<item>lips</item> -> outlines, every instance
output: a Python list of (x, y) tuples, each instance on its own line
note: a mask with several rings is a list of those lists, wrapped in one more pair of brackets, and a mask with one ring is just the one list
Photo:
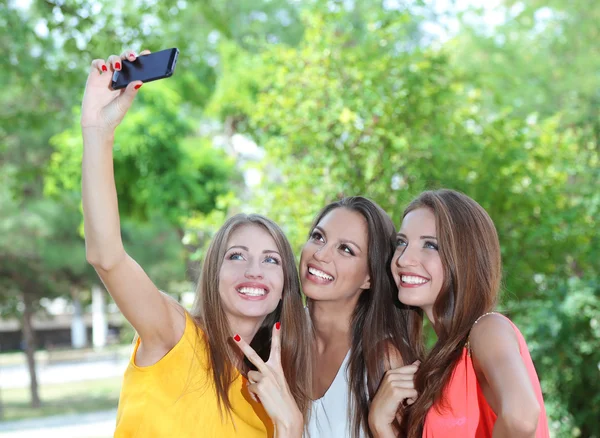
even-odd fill
[(268, 287), (261, 283), (250, 282), (252, 283), (245, 283), (239, 284), (236, 288), (237, 293), (247, 299), (260, 299), (265, 297), (268, 295), (269, 291)]
[(306, 277), (316, 283), (321, 284), (327, 284), (333, 282), (334, 278), (331, 274), (311, 264), (307, 265), (307, 272)]
[(399, 278), (400, 282), (399, 286), (404, 287), (418, 287), (428, 283), (430, 279), (420, 275), (413, 273), (408, 273), (404, 272), (399, 274)]

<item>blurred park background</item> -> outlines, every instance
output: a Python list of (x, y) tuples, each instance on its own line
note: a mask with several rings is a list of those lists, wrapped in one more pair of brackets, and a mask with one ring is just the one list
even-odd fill
[(187, 0), (10, 0), (0, 3), (0, 154), (0, 436), (111, 436), (122, 374), (130, 353), (133, 331), (120, 315), (85, 258), (80, 197), (81, 138), (79, 124), (80, 104), (90, 61), (128, 48), (158, 50), (177, 46), (181, 52), (174, 77), (145, 85), (116, 136), (115, 169), (125, 245), (159, 287), (189, 305), (206, 243), (227, 215), (240, 211), (265, 213), (282, 225), (296, 250), (304, 241), (313, 215), (327, 202), (344, 195), (363, 194), (379, 202), (399, 224), (405, 203), (423, 189), (445, 187), (464, 191), (484, 206), (494, 219), (502, 242), (505, 287), (501, 308), (522, 328), (542, 382), (553, 437), (600, 437), (600, 238), (597, 230), (600, 205), (600, 52), (600, 2), (589, 0)]

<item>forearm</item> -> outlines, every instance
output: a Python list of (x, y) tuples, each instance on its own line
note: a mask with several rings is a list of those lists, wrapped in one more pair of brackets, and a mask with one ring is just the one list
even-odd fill
[(88, 261), (97, 267), (108, 269), (119, 259), (124, 255), (120, 231), (120, 222), (113, 166), (113, 155), (112, 148), (114, 140), (114, 134), (104, 134), (93, 129), (86, 128), (82, 130), (84, 144), (82, 166), (82, 194), (86, 248), (86, 253)]

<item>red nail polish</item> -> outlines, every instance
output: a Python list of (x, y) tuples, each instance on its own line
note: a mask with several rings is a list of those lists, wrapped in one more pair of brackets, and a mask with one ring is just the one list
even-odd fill
[(241, 341), (241, 337), (237, 334), (232, 338), (237, 342), (240, 342)]
[(280, 330), (281, 326), (281, 323), (279, 322), (278, 321), (275, 325), (276, 330)]
[(140, 88), (142, 85), (143, 84), (138, 84), (133, 87), (136, 89), (136, 90)]
[(102, 71), (106, 72), (107, 70), (107, 69), (106, 65), (102, 65), (102, 68), (101, 66)]
[(122, 68), (121, 67), (121, 64), (118, 62), (115, 63), (115, 68), (118, 69)]

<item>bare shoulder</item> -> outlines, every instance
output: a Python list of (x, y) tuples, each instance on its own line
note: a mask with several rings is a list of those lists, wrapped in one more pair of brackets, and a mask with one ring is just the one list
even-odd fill
[(496, 313), (492, 313), (481, 318), (473, 327), (470, 334), (469, 340), (473, 356), (482, 359), (486, 357), (495, 357), (499, 354), (502, 354), (514, 351), (519, 354), (519, 344), (517, 336), (513, 327), (509, 320), (502, 315)]

